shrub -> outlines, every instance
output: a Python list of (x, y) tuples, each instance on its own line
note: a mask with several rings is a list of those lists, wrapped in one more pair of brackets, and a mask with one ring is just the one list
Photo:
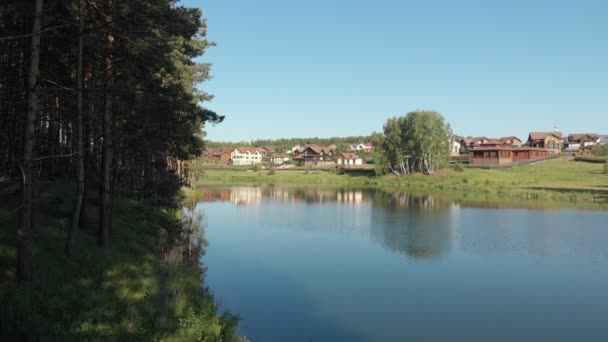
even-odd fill
[(604, 164), (603, 167), (603, 172), (604, 174), (608, 174), (608, 164)]
[(463, 172), (464, 170), (464, 168), (462, 164), (460, 163), (456, 163), (453, 168), (455, 171), (459, 172)]
[(267, 175), (274, 175), (276, 174), (276, 170), (274, 168), (270, 169), (267, 173)]

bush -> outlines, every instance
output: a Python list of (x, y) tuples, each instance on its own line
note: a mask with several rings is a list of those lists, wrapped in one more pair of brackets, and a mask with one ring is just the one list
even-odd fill
[(604, 174), (608, 174), (608, 164), (604, 164), (603, 167), (603, 172)]
[(456, 163), (453, 168), (455, 171), (459, 172), (463, 172), (464, 170), (464, 168), (462, 164), (460, 163)]
[(276, 174), (276, 170), (274, 168), (270, 169), (267, 173), (267, 175), (274, 175)]

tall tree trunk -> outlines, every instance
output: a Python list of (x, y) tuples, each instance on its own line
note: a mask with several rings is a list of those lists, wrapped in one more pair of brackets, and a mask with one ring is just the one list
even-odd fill
[[(101, 172), (101, 184), (100, 193), (101, 197), (100, 212), (100, 218), (97, 237), (97, 245), (104, 248), (108, 245), (110, 237), (111, 213), (112, 198), (111, 197), (111, 167), (113, 150), (112, 149), (112, 97), (113, 69), (113, 62), (112, 51), (114, 38), (110, 30), (106, 35), (106, 42), (107, 54), (105, 59), (106, 87), (105, 102), (102, 122), (103, 128), (102, 138), (103, 138)], [(111, 27), (112, 15), (112, 0), (108, 0), (108, 14), (106, 18), (109, 31)]]
[(80, 220), (80, 216), (83, 199), (85, 182), (84, 156), (83, 141), (84, 137), (83, 130), (83, 61), (84, 39), (84, 14), (85, 0), (80, 0), (80, 6), (79, 10), (80, 22), (79, 32), (77, 70), (77, 102), (76, 125), (76, 132), (75, 136), (76, 142), (77, 164), (77, 187), (73, 209), (72, 221), (68, 233), (65, 249), (66, 257), (72, 254)]
[(22, 188), (22, 204), (20, 212), (19, 226), (17, 232), (17, 276), (20, 281), (32, 279), (32, 230), (34, 169), (35, 122), (38, 104), (38, 84), (40, 53), (40, 39), (41, 17), (43, 4), (43, 0), (34, 0), (32, 32), (30, 52), (29, 71), (27, 78), (27, 109), (24, 127), (24, 142), (22, 172), (23, 181)]

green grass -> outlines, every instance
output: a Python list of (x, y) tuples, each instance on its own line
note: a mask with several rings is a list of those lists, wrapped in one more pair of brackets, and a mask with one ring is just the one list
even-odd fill
[(508, 169), (484, 169), (466, 168), (462, 171), (447, 168), (438, 172), (431, 176), (416, 175), (406, 176), (387, 175), (382, 177), (353, 176), (321, 171), (299, 172), (277, 170), (276, 174), (271, 175), (264, 172), (251, 172), (216, 170), (207, 170), (199, 180), (199, 185), (228, 185), (232, 184), (249, 185), (311, 186), (362, 187), (374, 187), (392, 189), (463, 194), (491, 195), (498, 198), (543, 199), (544, 200), (604, 202), (608, 201), (608, 175), (604, 174), (600, 164), (577, 162), (569, 158), (559, 158)]
[[(180, 236), (179, 210), (164, 209), (127, 199), (117, 199), (113, 211), (113, 236), (111, 246), (104, 251), (95, 246), (94, 223), (78, 232), (76, 251), (71, 259), (62, 256), (72, 203), (73, 186), (69, 183), (61, 182), (45, 185), (41, 190), (40, 230), (34, 236), (34, 280), (20, 284), (15, 281), (16, 235), (16, 213), (14, 209), (18, 200), (5, 182), (0, 184), (0, 268), (0, 339), (16, 339), (26, 337), (39, 337), (44, 341), (144, 341), (157, 340), (178, 341), (191, 340), (224, 341), (233, 338), (236, 318), (228, 314), (219, 317), (211, 295), (201, 283), (204, 275), (198, 262), (183, 263), (184, 251), (171, 244), (172, 237)], [(91, 222), (96, 222), (95, 211), (92, 207)]]

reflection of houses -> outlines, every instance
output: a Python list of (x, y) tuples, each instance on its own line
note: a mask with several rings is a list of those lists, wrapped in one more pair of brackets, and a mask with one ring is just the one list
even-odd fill
[(524, 147), (519, 148), (507, 147), (478, 147), (470, 151), (470, 164), (475, 165), (491, 166), (494, 165), (507, 165), (528, 160), (533, 160), (549, 157), (549, 151), (544, 149)]
[(353, 153), (340, 153), (337, 158), (337, 164), (340, 166), (358, 165), (362, 165), (363, 164), (362, 159), (355, 154)]
[(545, 149), (550, 151), (553, 153), (558, 153), (562, 150), (562, 145), (561, 138), (563, 133), (555, 131), (553, 132), (530, 132), (527, 143), (528, 147)]
[(591, 147), (598, 143), (599, 137), (596, 133), (584, 133), (582, 134), (569, 134), (567, 138), (564, 143), (564, 149), (569, 152), (576, 152), (580, 150), (590, 150), (584, 147)]
[(303, 157), (304, 164), (308, 166), (320, 165), (329, 163), (333, 163), (335, 151), (335, 148), (329, 147), (321, 147), (315, 144), (310, 144), (304, 149), (302, 157)]
[(231, 201), (236, 205), (248, 205), (254, 203), (260, 202), (262, 195), (262, 188), (258, 187), (233, 187), (231, 190)]
[(258, 148), (244, 147), (238, 147), (233, 150), (231, 154), (233, 165), (249, 165), (260, 164), (262, 161), (262, 154)]

